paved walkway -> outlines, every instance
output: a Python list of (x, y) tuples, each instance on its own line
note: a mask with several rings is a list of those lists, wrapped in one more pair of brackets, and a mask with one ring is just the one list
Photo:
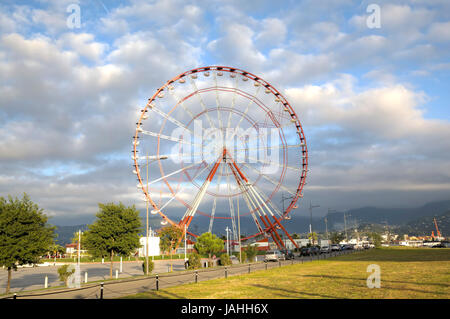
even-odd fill
[[(261, 262), (246, 264), (235, 265), (228, 267), (218, 267), (207, 269), (201, 269), (197, 271), (179, 271), (170, 273), (160, 274), (157, 279), (154, 275), (148, 277), (144, 277), (104, 282), (103, 289), (103, 298), (117, 298), (142, 292), (158, 288), (160, 289), (183, 284), (195, 282), (195, 280), (202, 281), (247, 273), (251, 272), (279, 267), (296, 263), (303, 263), (310, 262), (314, 260), (330, 258), (335, 256), (354, 252), (352, 251), (341, 252), (312, 257), (304, 257), (286, 261), (265, 263)], [(18, 294), (16, 298), (39, 299), (97, 299), (101, 298), (101, 286), (98, 282), (91, 284), (84, 284), (81, 288), (75, 289), (60, 289), (56, 290), (48, 289), (44, 291), (40, 291)]]

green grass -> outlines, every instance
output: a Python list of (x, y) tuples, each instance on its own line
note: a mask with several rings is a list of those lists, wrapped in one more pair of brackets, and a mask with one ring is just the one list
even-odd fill
[[(450, 299), (450, 249), (412, 248), (380, 248), (329, 259), (259, 271), (251, 274), (230, 277), (226, 279), (218, 279), (192, 284), (188, 284), (155, 291), (150, 291), (126, 297), (127, 298), (198, 298), (202, 299), (245, 298), (267, 298), (271, 299), (286, 298), (365, 298), (376, 299), (380, 298), (389, 299), (405, 298), (424, 299), (433, 298)], [(371, 264), (378, 264), (381, 269), (381, 288), (368, 289), (367, 284), (368, 273), (367, 266)]]

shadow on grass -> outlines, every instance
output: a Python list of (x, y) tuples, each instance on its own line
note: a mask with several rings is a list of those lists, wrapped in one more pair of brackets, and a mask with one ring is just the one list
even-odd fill
[[(282, 297), (299, 298), (303, 298), (306, 296), (312, 297), (329, 298), (333, 299), (340, 298), (335, 296), (319, 294), (311, 293), (300, 291), (291, 290), (283, 288), (279, 288), (275, 287), (262, 285), (258, 284), (253, 284), (252, 287), (267, 289), (272, 295), (274, 291), (278, 291), (282, 293), (286, 293), (289, 295), (280, 294), (276, 294), (281, 296)], [(292, 296), (292, 295), (296, 295), (297, 296)]]
[[(411, 292), (427, 294), (440, 295), (448, 296), (448, 294), (446, 293), (433, 291), (429, 291), (417, 289), (409, 288), (401, 288), (397, 287), (385, 286), (383, 285), (383, 281), (382, 279), (380, 289), (389, 290), (394, 290)], [(364, 288), (371, 289), (366, 286), (367, 285), (362, 285), (348, 284), (348, 286), (362, 288)], [(406, 296), (408, 297), (403, 297), (406, 298), (411, 298), (411, 296)]]
[(150, 291), (146, 290), (134, 295), (121, 298), (124, 299), (187, 299), (184, 297), (164, 290), (154, 291)]
[[(427, 285), (434, 286), (438, 286), (446, 288), (446, 287), (450, 287), (450, 284), (442, 283), (421, 283), (405, 281), (385, 280), (382, 277), (381, 282), (392, 283), (407, 284), (429, 286)], [(321, 275), (301, 275), (300, 277), (324, 278), (329, 279), (336, 279), (353, 280), (362, 281), (366, 282), (367, 278), (361, 278), (347, 277), (341, 276)]]
[(398, 248), (400, 249), (378, 249), (347, 255), (336, 257), (335, 261), (348, 261), (352, 262), (357, 261), (384, 262), (415, 262), (438, 261), (450, 261), (450, 249), (446, 248), (426, 248), (404, 249)]

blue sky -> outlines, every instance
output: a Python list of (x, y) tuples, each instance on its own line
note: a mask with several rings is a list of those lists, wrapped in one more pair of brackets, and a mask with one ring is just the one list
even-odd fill
[[(39, 0), (35, 1), (2, 1), (0, 6), (0, 196), (27, 193), (60, 223), (82, 221), (96, 213), (98, 202), (121, 201), (143, 207), (136, 190), (129, 154), (138, 105), (142, 105), (153, 91), (173, 76), (192, 68), (207, 65), (228, 65), (238, 67), (259, 75), (280, 89), (294, 107), (304, 127), (310, 152), (310, 173), (304, 199), (297, 214), (304, 215), (310, 200), (322, 204), (317, 214), (324, 214), (328, 208), (347, 209), (368, 205), (401, 207), (419, 205), (428, 201), (450, 198), (450, 109), (449, 105), (450, 43), (450, 2), (445, 0), (379, 1), (177, 1), (111, 1)], [(368, 28), (366, 9), (372, 3), (380, 7), (380, 28)], [(67, 7), (76, 3), (80, 9), (80, 27), (69, 28)]]

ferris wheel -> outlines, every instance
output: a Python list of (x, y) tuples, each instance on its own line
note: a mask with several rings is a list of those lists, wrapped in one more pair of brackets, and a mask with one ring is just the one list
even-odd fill
[[(241, 220), (246, 220), (253, 230), (247, 230), (242, 240), (271, 238), (279, 248), (284, 248), (283, 233), (297, 246), (283, 225), (297, 205), (297, 200), (301, 198), (308, 170), (308, 154), (305, 136), (299, 119), (293, 108), (282, 94), (268, 82), (249, 72), (236, 68), (221, 66), (207, 66), (187, 71), (169, 80), (154, 93), (140, 112), (133, 141), (132, 160), (138, 182), (137, 187), (143, 192), (144, 198), (152, 208), (151, 213), (160, 216), (162, 225), (170, 224), (185, 230), (187, 234), (195, 237), (199, 235), (198, 228), (212, 232), (223, 226), (232, 227), (232, 240), (236, 241)], [(286, 198), (290, 204), (285, 205)]]

